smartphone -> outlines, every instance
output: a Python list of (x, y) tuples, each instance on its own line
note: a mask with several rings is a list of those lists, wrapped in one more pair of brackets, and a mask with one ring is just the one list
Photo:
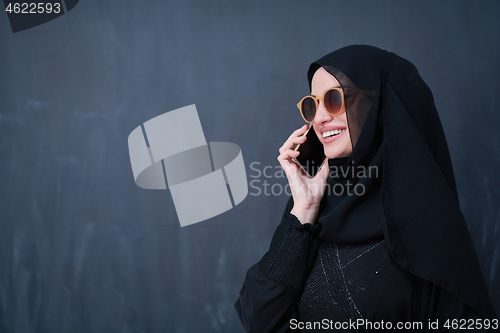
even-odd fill
[(296, 158), (292, 158), (293, 161), (298, 164), (301, 169), (305, 172), (308, 177), (312, 178), (318, 173), (321, 168), (326, 157), (324, 153), (324, 149), (323, 145), (317, 136), (311, 124), (307, 130), (303, 135), (306, 135), (307, 137), (306, 141), (302, 144), (298, 144), (294, 149), (294, 151), (299, 151), (300, 155)]

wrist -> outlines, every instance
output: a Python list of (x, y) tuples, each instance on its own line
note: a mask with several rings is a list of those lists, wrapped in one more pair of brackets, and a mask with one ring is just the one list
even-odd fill
[(294, 215), (299, 220), (301, 224), (305, 224), (310, 223), (308, 224), (314, 225), (316, 221), (318, 211), (318, 207), (316, 206), (312, 206), (312, 205), (307, 207), (295, 206), (295, 204), (290, 212), (290, 214)]

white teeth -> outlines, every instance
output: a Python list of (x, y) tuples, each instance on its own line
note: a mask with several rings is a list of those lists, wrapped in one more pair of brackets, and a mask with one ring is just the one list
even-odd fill
[(345, 129), (340, 130), (336, 129), (338, 130), (328, 131), (323, 133), (323, 136), (324, 138), (329, 137), (335, 135), (337, 135), (345, 131)]

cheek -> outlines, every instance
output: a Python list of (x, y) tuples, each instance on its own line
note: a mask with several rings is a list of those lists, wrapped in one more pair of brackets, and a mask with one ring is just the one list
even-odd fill
[(341, 121), (342, 121), (343, 125), (347, 127), (348, 130), (348, 127), (347, 116), (345, 112), (337, 118)]
[(316, 125), (313, 124), (313, 129), (318, 137), (318, 139), (320, 138), (321, 134), (317, 128)]
[(343, 140), (344, 141), (350, 146), (351, 146), (350, 134), (350, 130), (348, 125), (346, 113), (344, 112), (340, 118), (339, 116), (339, 120), (341, 120), (346, 128), (346, 130)]

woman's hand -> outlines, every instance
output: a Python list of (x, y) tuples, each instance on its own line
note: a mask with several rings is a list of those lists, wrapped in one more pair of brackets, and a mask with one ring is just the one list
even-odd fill
[(293, 197), (294, 205), (290, 213), (296, 216), (302, 224), (310, 223), (315, 224), (320, 203), (325, 191), (325, 184), (329, 174), (328, 159), (325, 159), (324, 163), (320, 171), (316, 174), (314, 178), (309, 178), (292, 159), (297, 157), (301, 153), (293, 150), (295, 145), (304, 143), (308, 137), (302, 135), (306, 132), (308, 125), (305, 125), (294, 131), (279, 150), (280, 154), (277, 158), (287, 176)]

